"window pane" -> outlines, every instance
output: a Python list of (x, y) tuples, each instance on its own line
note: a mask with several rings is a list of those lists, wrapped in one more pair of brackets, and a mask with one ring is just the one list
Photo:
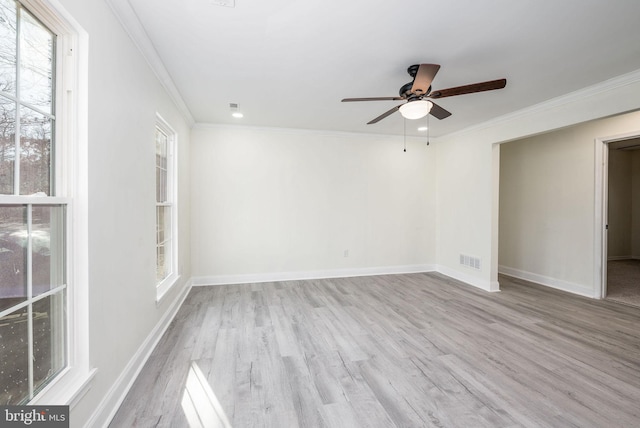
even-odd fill
[(160, 130), (156, 128), (156, 197), (157, 197), (156, 201), (160, 203), (168, 201), (167, 196), (167, 149), (168, 139), (167, 135)]
[(38, 391), (42, 387), (56, 374), (64, 368), (66, 362), (64, 324), (66, 316), (64, 302), (66, 292), (62, 291), (33, 303), (33, 357), (34, 391)]
[(64, 260), (65, 244), (65, 206), (33, 206), (32, 223), (32, 271), (33, 297), (65, 284)]
[(0, 0), (0, 91), (2, 91), (15, 95), (16, 91), (16, 3), (12, 0)]
[(27, 237), (26, 206), (12, 206), (0, 205), (0, 310), (5, 310), (25, 300), (27, 295), (27, 271), (26, 258)]
[(170, 239), (171, 233), (171, 206), (157, 206), (157, 281), (159, 282), (171, 274), (171, 243)]
[(42, 192), (49, 196), (50, 193), (50, 170), (51, 148), (51, 132), (52, 124), (49, 118), (29, 108), (22, 107), (20, 111), (21, 160), (20, 169), (20, 194), (27, 195)]
[(166, 134), (160, 129), (156, 128), (156, 154), (159, 155), (159, 159), (165, 158), (164, 164), (161, 160), (156, 165), (166, 168), (167, 143), (168, 138)]
[(54, 39), (51, 33), (26, 11), (22, 8), (20, 18), (20, 100), (30, 104), (47, 113), (52, 113), (52, 93), (53, 47)]
[(28, 385), (28, 310), (26, 307), (0, 318), (0, 403), (9, 405), (18, 404), (28, 399), (29, 388)]
[(157, 274), (156, 279), (158, 283), (167, 277), (165, 264), (166, 262), (165, 247), (162, 245), (157, 245)]
[(16, 155), (15, 146), (16, 112), (16, 103), (4, 97), (0, 96), (0, 194), (14, 194), (14, 178), (15, 159)]
[(158, 203), (167, 202), (167, 173), (166, 169), (156, 168), (156, 199)]
[(171, 206), (157, 206), (157, 243), (161, 244), (170, 239), (171, 225)]
[(164, 207), (162, 206), (157, 206), (156, 210), (157, 218), (156, 227), (157, 225), (157, 244), (160, 245), (164, 240), (165, 227), (164, 222)]

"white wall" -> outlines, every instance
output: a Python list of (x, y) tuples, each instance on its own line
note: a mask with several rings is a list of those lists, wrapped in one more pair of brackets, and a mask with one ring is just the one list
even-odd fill
[[(534, 279), (542, 283), (586, 295), (593, 295), (594, 282), (593, 271), (595, 204), (595, 158), (594, 141), (596, 137), (611, 136), (640, 128), (640, 113), (633, 113), (584, 123), (560, 130), (501, 145), (499, 247), (499, 263), (502, 271), (520, 277)], [(626, 210), (615, 210), (609, 220), (611, 236), (626, 235), (627, 240), (620, 240), (609, 251), (625, 251), (628, 256), (631, 250), (630, 231), (631, 222), (630, 199), (631, 191), (630, 160), (618, 159), (619, 152), (611, 151), (610, 177), (614, 183), (622, 181), (608, 194), (613, 205), (626, 204)]]
[[(640, 72), (635, 72), (501, 118), (439, 139), (436, 144), (437, 152), (437, 262), (441, 271), (487, 290), (497, 288), (499, 228), (499, 185), (496, 179), (499, 173), (499, 158), (493, 145), (530, 136), (608, 116), (640, 109)], [(579, 219), (575, 221), (591, 224), (591, 229), (585, 231), (591, 252), (587, 259), (564, 269), (571, 275), (566, 278), (557, 278), (558, 281), (580, 281), (580, 289), (591, 295), (597, 295), (595, 273), (598, 268), (595, 252), (594, 197), (589, 205), (585, 207), (591, 220)], [(640, 130), (637, 112), (635, 116), (613, 119), (612, 127), (592, 129), (588, 137), (592, 156), (594, 151), (594, 138), (610, 136)], [(459, 253), (475, 255), (482, 259), (482, 269), (474, 272), (459, 265)], [(590, 167), (589, 186), (594, 194), (594, 160)], [(594, 277), (586, 278), (577, 273), (582, 269), (591, 272)], [(540, 272), (541, 276), (554, 272)]]
[(427, 147), (424, 141), (408, 140), (408, 151), (403, 153), (403, 138), (293, 130), (198, 125), (192, 130), (192, 230), (194, 283), (205, 284), (403, 271), (428, 269), (434, 261), (434, 228), (435, 224), (434, 185), (435, 171), (432, 147)]
[[(190, 277), (190, 191), (188, 170), (189, 160), (189, 123), (179, 112), (106, 3), (101, 0), (60, 0), (63, 6), (87, 32), (89, 37), (88, 161), (89, 217), (89, 283), (90, 365), (98, 370), (88, 391), (71, 410), (71, 427), (81, 427), (89, 421), (99, 426), (104, 423), (131, 378), (131, 362), (139, 361), (146, 340), (181, 297)], [(181, 279), (160, 303), (156, 304), (155, 271), (155, 157), (154, 132), (156, 112), (160, 113), (179, 134), (179, 208), (180, 225), (179, 258), (183, 270)]]

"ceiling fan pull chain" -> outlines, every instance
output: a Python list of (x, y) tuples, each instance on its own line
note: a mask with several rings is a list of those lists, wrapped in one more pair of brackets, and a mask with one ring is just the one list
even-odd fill
[(404, 133), (403, 131), (404, 139), (404, 152), (406, 152), (406, 120), (407, 119), (403, 118), (403, 127)]

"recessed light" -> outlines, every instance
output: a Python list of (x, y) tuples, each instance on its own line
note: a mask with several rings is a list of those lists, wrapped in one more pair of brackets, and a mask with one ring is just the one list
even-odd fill
[(243, 116), (244, 115), (240, 112), (233, 112), (232, 115), (234, 118), (242, 118)]
[(428, 127), (424, 126), (417, 128), (418, 131), (423, 132), (428, 130)]

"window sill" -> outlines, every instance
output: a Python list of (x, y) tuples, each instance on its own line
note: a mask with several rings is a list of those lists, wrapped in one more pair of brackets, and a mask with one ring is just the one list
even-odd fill
[(156, 286), (156, 290), (157, 294), (156, 295), (156, 305), (160, 304), (164, 298), (173, 287), (180, 279), (182, 275), (173, 274), (168, 277)]
[(82, 397), (90, 390), (93, 379), (97, 373), (97, 369), (92, 369), (85, 373), (78, 373), (79, 369), (67, 368), (53, 381), (33, 398), (28, 405), (69, 405), (72, 409)]

